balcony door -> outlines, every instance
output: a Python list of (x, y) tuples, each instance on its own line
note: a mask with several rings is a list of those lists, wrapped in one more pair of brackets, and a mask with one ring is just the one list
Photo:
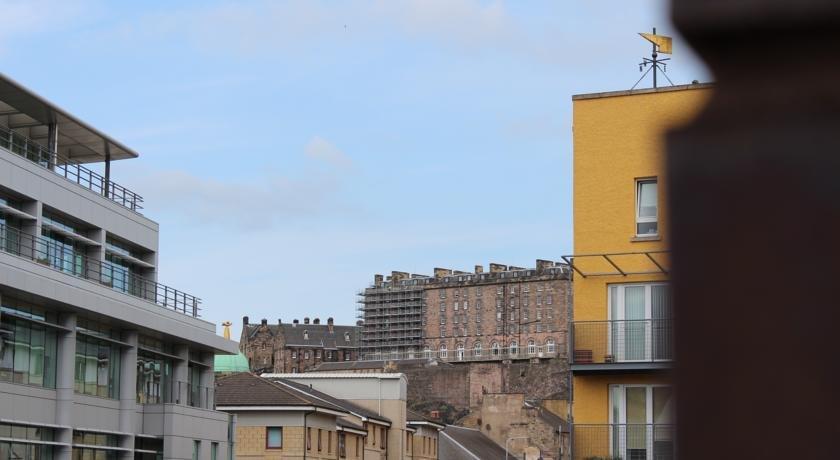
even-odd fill
[(664, 283), (646, 283), (644, 284), (625, 284), (609, 286), (609, 317), (610, 321), (609, 348), (613, 359), (620, 362), (663, 360), (671, 359), (670, 346), (670, 331), (671, 305), (668, 286)]
[(610, 449), (613, 457), (630, 460), (670, 460), (674, 458), (673, 419), (673, 391), (670, 386), (650, 385), (610, 385), (610, 412)]

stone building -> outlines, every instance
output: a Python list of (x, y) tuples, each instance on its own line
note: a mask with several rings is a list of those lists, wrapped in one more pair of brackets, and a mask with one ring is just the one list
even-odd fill
[(374, 284), (362, 293), (360, 315), (364, 320), (360, 344), (363, 359), (410, 359), (422, 357), (436, 357), (447, 361), (508, 360), (550, 358), (565, 349), (571, 291), (570, 271), (567, 264), (537, 259), (536, 268), (531, 269), (490, 263), (488, 273), (478, 264), (473, 273), (436, 268), (433, 277), (396, 272), (387, 278), (375, 274)]
[(326, 324), (321, 324), (320, 318), (316, 318), (310, 322), (310, 318), (306, 317), (302, 323), (296, 319), (289, 323), (283, 323), (279, 319), (277, 324), (269, 324), (265, 318), (258, 324), (250, 324), (247, 315), (243, 320), (240, 348), (247, 359), (252, 372), (259, 373), (265, 372), (274, 373), (298, 373), (324, 362), (352, 361), (358, 358), (358, 338), (360, 326), (334, 325), (334, 318), (328, 318)]

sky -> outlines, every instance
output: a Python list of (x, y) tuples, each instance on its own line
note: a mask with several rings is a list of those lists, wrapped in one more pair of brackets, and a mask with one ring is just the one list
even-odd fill
[[(630, 89), (641, 76), (637, 64), (650, 53), (650, 45), (636, 34), (657, 27), (660, 34), (675, 35), (665, 0), (563, 0), (493, 1), (471, 0), (356, 0), (200, 1), (0, 0), (5, 25), (0, 31), (0, 71), (139, 152), (140, 158), (112, 163), (112, 179), (145, 197), (144, 215), (160, 223), (159, 281), (202, 298), (203, 318), (217, 324), (230, 319), (238, 338), (243, 315), (253, 322), (334, 317), (338, 324), (355, 323), (357, 295), (377, 274), (396, 270), (430, 275), (435, 266), (470, 271), (477, 264), (499, 263), (532, 267), (537, 258), (556, 260), (572, 251), (572, 94)], [(709, 74), (684, 41), (677, 37), (667, 75), (676, 84), (710, 80)]]

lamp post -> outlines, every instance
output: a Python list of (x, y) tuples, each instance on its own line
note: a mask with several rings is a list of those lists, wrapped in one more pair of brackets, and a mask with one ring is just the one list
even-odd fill
[(506, 439), (505, 446), (505, 460), (509, 459), (508, 458), (508, 444), (511, 440), (522, 439), (529, 439), (529, 437), (527, 436), (520, 436), (518, 437), (510, 437)]

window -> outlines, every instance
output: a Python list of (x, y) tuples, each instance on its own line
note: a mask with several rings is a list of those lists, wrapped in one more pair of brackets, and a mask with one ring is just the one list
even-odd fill
[(262, 343), (261, 344), (261, 350), (264, 351), (266, 350), (266, 343), (264, 342)]
[(291, 357), (293, 358), (291, 359), (297, 359), (297, 351), (292, 351)]
[(459, 302), (457, 301), (455, 302), (454, 303), (454, 311), (458, 311), (459, 309)]
[(555, 351), (555, 342), (553, 339), (549, 338), (550, 339), (547, 339), (545, 343), (546, 345), (546, 351), (549, 353), (554, 353)]
[(327, 452), (330, 453), (332, 452), (332, 433), (331, 431), (327, 431), (327, 445), (328, 447)]
[(447, 358), (448, 354), (447, 346), (444, 344), (439, 346), (439, 357), (442, 358)]
[(491, 346), (491, 352), (493, 356), (499, 356), (500, 352), (500, 346), (497, 342), (493, 342)]
[(304, 359), (310, 359), (310, 351), (308, 350), (307, 349), (304, 353)]
[(75, 378), (74, 391), (78, 393), (115, 399), (119, 398), (120, 360), (120, 347), (109, 342), (84, 335), (78, 334), (76, 339), (75, 362)]
[(480, 342), (475, 342), (474, 345), (474, 349), (473, 353), (475, 357), (481, 357), (482, 355), (482, 343)]
[(440, 337), (445, 337), (446, 333), (446, 330), (444, 326), (441, 326), (440, 329)]
[(142, 404), (157, 404), (169, 401), (169, 389), (171, 385), (172, 375), (172, 364), (171, 360), (162, 357), (149, 351), (139, 350), (137, 358), (137, 403)]
[(482, 301), (481, 299), (477, 299), (476, 302), (476, 310), (481, 310), (482, 308)]
[(643, 284), (632, 284), (610, 285), (608, 292), (608, 317), (612, 325), (610, 351), (616, 361), (667, 360), (672, 359), (671, 334), (671, 303), (669, 287), (666, 283), (645, 283)]
[(216, 442), (212, 442), (211, 445), (211, 460), (217, 460), (218, 456), (218, 448), (219, 444)]
[(266, 449), (282, 449), (283, 439), (283, 434), (282, 427), (266, 427)]
[(541, 323), (537, 323), (536, 326), (536, 332), (539, 333), (543, 331), (543, 325)]
[(329, 350), (331, 351), (327, 351), (326, 354), (327, 359), (332, 360), (333, 358), (333, 351)]
[(468, 310), (469, 308), (469, 302), (468, 300), (464, 300), (463, 303), (463, 308), (464, 310)]
[(515, 298), (511, 298), (510, 301), (510, 306), (511, 308), (515, 308), (516, 304), (516, 300)]
[(338, 451), (340, 458), (345, 458), (346, 456), (346, 436), (344, 432), (340, 432), (339, 434), (338, 432)]
[(530, 356), (536, 353), (536, 349), (535, 342), (533, 339), (528, 341), (527, 346), (527, 352)]
[(315, 350), (315, 358), (320, 359), (321, 357), (321, 350), (319, 349), (317, 350)]
[(501, 285), (497, 286), (497, 295), (502, 295), (503, 293), (503, 288), (505, 288)]
[(528, 321), (529, 319), (529, 309), (525, 308), (522, 311), (522, 317), (524, 321)]
[(646, 179), (644, 180), (637, 180), (636, 189), (636, 236), (654, 236), (658, 234), (658, 204), (657, 179)]
[(200, 460), (201, 442), (200, 440), (194, 440), (193, 447), (192, 459), (195, 460)]
[(482, 295), (482, 289), (478, 287), (476, 287), (475, 290), (475, 296), (477, 297), (481, 297)]
[(523, 286), (523, 292), (528, 293), (530, 290), (530, 285), (527, 283), (526, 282)]
[(496, 319), (497, 321), (501, 321), (502, 319), (502, 312), (500, 311), (498, 311), (496, 315)]
[(311, 450), (311, 433), (312, 429), (311, 427), (307, 427), (306, 440), (306, 448), (307, 450)]
[[(57, 335), (55, 330), (39, 324), (32, 323), (22, 318), (14, 318), (4, 314), (0, 328), (0, 381), (45, 387), (50, 388), (55, 388), (56, 360), (57, 353), (56, 346)], [(31, 310), (31, 315), (8, 304), (5, 297), (3, 301), (2, 311), (11, 313), (21, 316), (31, 316), (34, 320), (44, 316), (36, 309)]]
[(510, 354), (514, 356), (518, 354), (518, 344), (516, 341), (512, 341), (509, 346)]
[(292, 373), (296, 373), (298, 372), (298, 368), (296, 367), (292, 367)]
[[(673, 441), (670, 435), (661, 436), (666, 432), (670, 433), (670, 426), (673, 422), (673, 409), (674, 401), (672, 388), (668, 386), (652, 385), (609, 385), (610, 410), (609, 415), (609, 423), (619, 426), (622, 431), (621, 436), (627, 438), (627, 442), (617, 442), (611, 445), (609, 455), (618, 458), (655, 458), (654, 452), (673, 452)], [(639, 430), (632, 431), (634, 426), (643, 427)]]
[(529, 295), (525, 294), (523, 298), (523, 306), (525, 306), (525, 307), (529, 306)]
[(427, 358), (431, 358), (432, 356), (432, 351), (430, 347), (428, 346), (427, 345), (424, 349), (424, 356)]
[(497, 298), (496, 301), (496, 307), (497, 309), (501, 309), (502, 307), (502, 302), (503, 302), (501, 298)]
[(381, 441), (381, 449), (384, 450), (387, 448), (387, 441), (386, 428), (384, 427), (380, 427)]
[(446, 295), (445, 290), (441, 289), (439, 292), (439, 298), (441, 299), (445, 299), (446, 297)]
[(446, 310), (446, 306), (445, 302), (440, 302), (440, 310), (441, 312), (445, 312)]
[(442, 316), (440, 318), (440, 324), (446, 324), (446, 317)]
[(551, 305), (553, 302), (553, 297), (551, 294), (547, 294), (549, 295), (546, 295), (546, 300), (545, 298), (546, 304)]
[(476, 315), (476, 323), (481, 323), (481, 319), (482, 317), (480, 313), (479, 313), (477, 314)]
[(309, 335), (308, 330), (304, 330), (303, 335), (304, 340), (308, 340), (309, 339)]

